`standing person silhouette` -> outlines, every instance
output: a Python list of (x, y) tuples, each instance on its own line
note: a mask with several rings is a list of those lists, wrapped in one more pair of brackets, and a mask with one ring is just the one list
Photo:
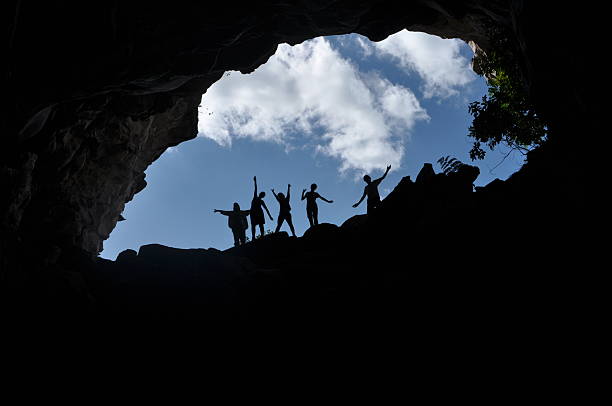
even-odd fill
[(234, 247), (246, 243), (246, 229), (248, 229), (248, 224), (247, 217), (250, 212), (249, 210), (241, 211), (238, 203), (233, 203), (233, 211), (229, 211), (214, 209), (214, 213), (220, 213), (228, 217), (228, 226), (232, 231), (234, 239)]
[(366, 196), (368, 197), (367, 202), (367, 213), (370, 214), (379, 206), (381, 201), (380, 196), (378, 190), (378, 186), (387, 175), (391, 167), (392, 166), (388, 165), (385, 172), (383, 176), (373, 181), (369, 175), (365, 175), (363, 178), (367, 184), (364, 188), (363, 194), (358, 202), (351, 207), (355, 208), (363, 201)]
[(323, 197), (315, 191), (317, 189), (317, 185), (313, 183), (309, 192), (306, 192), (306, 189), (303, 189), (301, 199), (302, 200), (306, 199), (307, 203), (306, 209), (309, 222), (311, 227), (318, 224), (318, 207), (316, 201), (317, 197), (328, 203), (333, 203), (333, 200), (328, 200)]
[(292, 221), (290, 202), (290, 192), (291, 186), (289, 183), (286, 197), (281, 192), (277, 195), (273, 189), (271, 189), (273, 194), (279, 203), (280, 207), (277, 226), (275, 232), (278, 233), (284, 221), (287, 221), (293, 236), (296, 236), (294, 228)]
[(256, 231), (256, 226), (259, 225), (260, 231), (260, 236), (264, 236), (264, 231), (265, 217), (262, 208), (263, 206), (272, 222), (273, 218), (270, 214), (268, 209), (263, 199), (265, 196), (265, 192), (257, 193), (257, 183), (256, 176), (253, 177), (254, 183), (254, 193), (253, 198), (251, 204), (250, 213), (251, 223), (252, 237), (252, 241), (256, 240), (255, 239)]

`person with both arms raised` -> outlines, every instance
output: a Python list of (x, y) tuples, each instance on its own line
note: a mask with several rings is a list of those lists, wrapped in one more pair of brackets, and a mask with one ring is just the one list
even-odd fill
[(290, 192), (291, 186), (289, 183), (286, 196), (281, 193), (276, 194), (273, 188), (271, 190), (273, 194), (279, 203), (280, 207), (277, 226), (275, 232), (278, 233), (284, 221), (287, 222), (294, 237), (296, 236), (294, 228), (292, 221), (290, 202)]

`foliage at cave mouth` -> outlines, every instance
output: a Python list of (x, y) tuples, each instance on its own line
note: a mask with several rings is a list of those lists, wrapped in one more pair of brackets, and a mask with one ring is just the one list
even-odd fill
[(518, 62), (518, 58), (514, 57), (510, 36), (499, 30), (491, 30), (492, 49), (486, 53), (478, 52), (474, 59), (474, 70), (486, 78), (488, 86), (488, 94), (483, 96), (482, 101), (475, 101), (469, 104), (468, 109), (473, 118), (472, 124), (468, 130), (468, 136), (475, 140), (469, 153), (472, 160), (484, 159), (486, 152), (483, 146), (487, 146), (492, 151), (498, 144), (504, 144), (512, 150), (517, 150), (525, 154), (532, 149), (541, 145), (547, 140), (547, 125), (537, 113), (528, 96)]

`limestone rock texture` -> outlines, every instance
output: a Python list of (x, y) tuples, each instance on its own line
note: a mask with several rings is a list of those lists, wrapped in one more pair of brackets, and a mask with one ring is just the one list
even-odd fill
[[(4, 43), (3, 92), (6, 103), (2, 121), (3, 142), (0, 154), (0, 233), (0, 281), (8, 299), (45, 296), (48, 292), (76, 292), (83, 283), (80, 270), (95, 257), (117, 222), (126, 202), (145, 186), (144, 170), (169, 147), (197, 136), (197, 106), (204, 91), (228, 70), (250, 72), (268, 60), (280, 43), (296, 44), (321, 35), (360, 33), (377, 42), (404, 28), (472, 42), (485, 52), (489, 47), (487, 26), (496, 25), (510, 30), (527, 87), (534, 101), (551, 124), (551, 145), (532, 159), (515, 179), (503, 186), (509, 197), (498, 204), (510, 201), (526, 206), (524, 212), (551, 204), (559, 214), (580, 212), (590, 197), (582, 182), (586, 177), (584, 146), (574, 140), (581, 134), (600, 134), (602, 104), (595, 101), (597, 89), (584, 85), (583, 79), (593, 72), (594, 55), (600, 46), (603, 16), (584, 6), (515, 0), (367, 0), (353, 1), (319, 0), (248, 2), (126, 2), (69, 0), (61, 2), (7, 1), (2, 6), (7, 24)], [(532, 215), (533, 228), (540, 229), (537, 215)], [(574, 191), (568, 198), (566, 190)]]

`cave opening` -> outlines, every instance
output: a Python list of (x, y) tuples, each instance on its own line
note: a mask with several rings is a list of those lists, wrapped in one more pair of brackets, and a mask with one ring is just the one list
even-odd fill
[[(170, 148), (147, 169), (147, 187), (126, 205), (123, 215), (128, 220), (117, 223), (100, 256), (111, 260), (127, 248), (138, 250), (141, 245), (156, 243), (179, 248), (229, 248), (233, 242), (224, 217), (213, 214), (214, 209), (230, 209), (233, 202), (248, 210), (253, 191), (252, 176), (257, 176), (260, 190), (267, 192), (266, 202), (275, 220), (279, 208), (269, 189), (284, 191), (291, 183), (293, 215), (297, 234), (301, 235), (309, 226), (299, 194), (313, 183), (318, 184), (321, 195), (333, 200), (333, 204), (320, 204), (320, 221), (339, 224), (366, 209), (350, 207), (363, 192), (363, 173), (381, 174), (388, 163), (393, 168), (380, 191), (383, 199), (405, 175), (415, 178), (424, 163), (429, 162), (439, 171), (438, 158), (451, 156), (481, 168), (475, 186), (484, 186), (496, 178), (506, 179), (524, 163), (524, 155), (501, 146), (481, 161), (471, 162), (468, 152), (472, 141), (466, 135), (472, 119), (467, 110), (467, 103), (480, 99), (486, 92), (486, 80), (473, 72), (470, 62), (474, 53), (464, 41), (403, 30), (377, 43), (357, 34), (318, 37), (293, 46), (282, 44), (268, 61), (250, 74), (229, 71), (204, 94), (199, 108), (198, 138)], [(266, 221), (266, 231), (274, 230), (276, 221)]]
[[(448, 337), (448, 327), (458, 326), (493, 331), (491, 322), (533, 335), (533, 326), (568, 326), (568, 314), (581, 318), (600, 306), (591, 286), (606, 286), (591, 278), (597, 256), (593, 254), (594, 198), (592, 141), (604, 134), (602, 88), (589, 82), (603, 45), (604, 14), (590, 7), (521, 1), (428, 1), (324, 1), (212, 3), (194, 2), (177, 7), (141, 2), (8, 2), (5, 85), (7, 106), (3, 127), (7, 135), (0, 164), (3, 214), (0, 244), (0, 291), (4, 306), (23, 322), (71, 317), (71, 325), (102, 316), (101, 320), (174, 319), (218, 319), (224, 316), (282, 320), (373, 320), (406, 321), (417, 330), (433, 332), (438, 337)], [(220, 252), (213, 250), (183, 250), (151, 245), (111, 261), (96, 257), (123, 213), (127, 221), (120, 221), (102, 256), (112, 258), (110, 242), (135, 225), (142, 212), (141, 224), (155, 225), (159, 232), (141, 227), (148, 235), (142, 242), (117, 244), (119, 250), (151, 242), (188, 247), (227, 246), (206, 241), (203, 232), (215, 221), (221, 237), (230, 239), (227, 222), (209, 209), (251, 199), (251, 175), (259, 176), (263, 190), (291, 182), (298, 190), (318, 180), (321, 192), (335, 204), (321, 207), (321, 221), (334, 221), (326, 209), (351, 206), (361, 191), (358, 168), (347, 168), (343, 178), (358, 191), (355, 195), (322, 183), (309, 168), (303, 181), (287, 171), (300, 152), (327, 162), (329, 169), (338, 177), (343, 155), (333, 155), (328, 141), (306, 146), (241, 137), (232, 137), (232, 149), (209, 137), (197, 137), (200, 96), (228, 71), (252, 72), (272, 56), (280, 43), (298, 44), (318, 36), (357, 33), (379, 42), (404, 28), (477, 43), (484, 52), (494, 51), (491, 29), (507, 31), (508, 50), (517, 63), (522, 88), (551, 129), (546, 146), (531, 153), (527, 164), (505, 182), (495, 182), (477, 193), (463, 194), (465, 205), (429, 206), (426, 182), (410, 184), (404, 191), (420, 190), (422, 199), (414, 204), (410, 193), (392, 195), (390, 208), (377, 219), (366, 218), (308, 238), (279, 240), (275, 252)], [(427, 106), (418, 87), (409, 87), (432, 120), (417, 121), (404, 145), (404, 159), (415, 149), (422, 129), (436, 126), (435, 109), (445, 104)], [(273, 167), (268, 150), (261, 166), (243, 170), (229, 164), (271, 145), (285, 164)], [(187, 197), (197, 211), (181, 223), (174, 214), (189, 213), (183, 205), (172, 204), (169, 211), (151, 209), (166, 197)], [(206, 183), (223, 173), (233, 174), (240, 196), (233, 192), (225, 197)], [(223, 172), (213, 169), (198, 171), (186, 164), (189, 153), (205, 164), (211, 156), (225, 159)], [(165, 240), (173, 224), (194, 232), (198, 241), (178, 244)], [(421, 160), (403, 159), (384, 185), (393, 187), (392, 176), (416, 174), (407, 165)], [(167, 176), (174, 189), (159, 188), (161, 176), (172, 174), (167, 164), (184, 165), (183, 176)], [(395, 209), (409, 205), (425, 220), (416, 225), (413, 218), (393, 216)], [(421, 161), (433, 161), (453, 151), (439, 150)], [(299, 201), (294, 206), (294, 218), (306, 219)], [(464, 127), (455, 139), (468, 151)], [(476, 184), (484, 183), (489, 167), (482, 167)], [(197, 153), (196, 145), (205, 146), (206, 154)], [(274, 215), (278, 211), (267, 196)]]

